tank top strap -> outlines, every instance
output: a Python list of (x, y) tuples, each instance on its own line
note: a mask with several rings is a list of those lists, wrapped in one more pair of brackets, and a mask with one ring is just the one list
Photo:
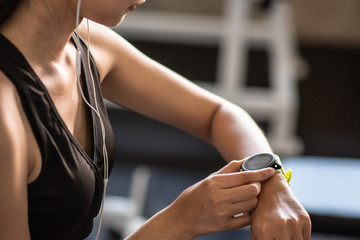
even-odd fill
[[(88, 93), (88, 100), (93, 107), (98, 106), (99, 114), (104, 121), (103, 122), (106, 126), (105, 125), (106, 144), (108, 149), (108, 153), (112, 153), (114, 150), (109, 148), (113, 148), (113, 132), (108, 130), (112, 128), (108, 119), (108, 115), (106, 107), (104, 103), (103, 96), (101, 91), (100, 80), (100, 75), (94, 58), (90, 51), (88, 51), (88, 47), (85, 41), (80, 37), (78, 33), (74, 32), (72, 36), (72, 40), (75, 44), (75, 38), (79, 39), (80, 45), (75, 47), (79, 47), (81, 52), (82, 67), (81, 72), (84, 76), (86, 80), (86, 84), (85, 85), (87, 88), (85, 92)], [(98, 117), (93, 110), (91, 111), (92, 117), (95, 121), (96, 126), (93, 130), (101, 129), (100, 122)], [(95, 149), (97, 152), (97, 156), (103, 156), (102, 147), (98, 147)], [(95, 144), (98, 146), (102, 146), (102, 138), (95, 138), (97, 139)], [(97, 162), (98, 166), (103, 164), (103, 157)], [(95, 132), (95, 134), (101, 135), (101, 133)]]
[[(21, 52), (6, 38), (0, 33), (0, 69), (9, 79), (13, 83), (19, 94), (23, 109), (26, 114), (31, 126), (41, 126), (44, 121), (55, 121), (52, 115), (48, 114), (51, 110), (51, 106), (47, 102), (47, 97), (44, 91), (41, 90), (42, 87), (34, 77), (36, 75)], [(44, 136), (46, 133), (43, 128), (39, 127), (34, 133), (42, 153), (46, 153), (46, 144), (44, 141)], [(42, 110), (41, 112), (37, 111), (37, 103), (41, 103)]]

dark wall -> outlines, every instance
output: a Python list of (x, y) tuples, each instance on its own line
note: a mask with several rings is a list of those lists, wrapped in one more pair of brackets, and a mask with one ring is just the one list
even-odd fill
[(307, 61), (311, 69), (308, 77), (299, 83), (299, 91), (301, 99), (301, 103), (299, 121), (299, 134), (303, 139), (305, 143), (306, 154), (332, 156), (360, 157), (360, 53), (360, 49), (354, 49), (323, 47), (317, 47), (301, 46), (301, 53)]

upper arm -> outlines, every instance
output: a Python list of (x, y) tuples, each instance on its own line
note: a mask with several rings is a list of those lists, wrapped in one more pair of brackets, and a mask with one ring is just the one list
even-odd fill
[(13, 86), (5, 76), (0, 71), (0, 131), (1, 135), (0, 142), (0, 213), (0, 239), (30, 239), (28, 224), (27, 201), (28, 163), (26, 144), (26, 133), (22, 119), (22, 115), (18, 99)]
[[(221, 103), (221, 99), (197, 86), (173, 71), (147, 57), (113, 31), (99, 29), (107, 33), (95, 37), (95, 46), (101, 46), (105, 49), (97, 56), (100, 51), (96, 49), (92, 50), (96, 59), (107, 59), (111, 65), (103, 75), (102, 88), (105, 97), (114, 102), (127, 108), (153, 118), (180, 128), (205, 139), (209, 139), (211, 134), (211, 121), (214, 114)], [(102, 60), (97, 62), (101, 69), (103, 64)]]

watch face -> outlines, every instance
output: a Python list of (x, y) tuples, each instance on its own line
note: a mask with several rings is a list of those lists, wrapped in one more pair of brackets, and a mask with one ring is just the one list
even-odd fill
[(275, 159), (275, 157), (271, 154), (265, 153), (263, 154), (258, 154), (251, 157), (244, 162), (242, 168), (244, 170), (256, 170), (265, 168), (270, 166), (274, 163)]

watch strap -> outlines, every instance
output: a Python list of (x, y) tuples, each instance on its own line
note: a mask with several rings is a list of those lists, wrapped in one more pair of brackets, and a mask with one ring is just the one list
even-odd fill
[[(290, 181), (292, 176), (292, 171), (293, 170), (289, 169), (285, 171), (282, 163), (279, 156), (278, 155), (274, 155), (276, 156), (276, 160), (275, 162), (280, 165), (280, 168), (277, 169), (280, 169), (282, 173), (285, 177), (288, 184), (289, 185), (290, 185)], [(278, 168), (273, 167), (276, 169)]]

